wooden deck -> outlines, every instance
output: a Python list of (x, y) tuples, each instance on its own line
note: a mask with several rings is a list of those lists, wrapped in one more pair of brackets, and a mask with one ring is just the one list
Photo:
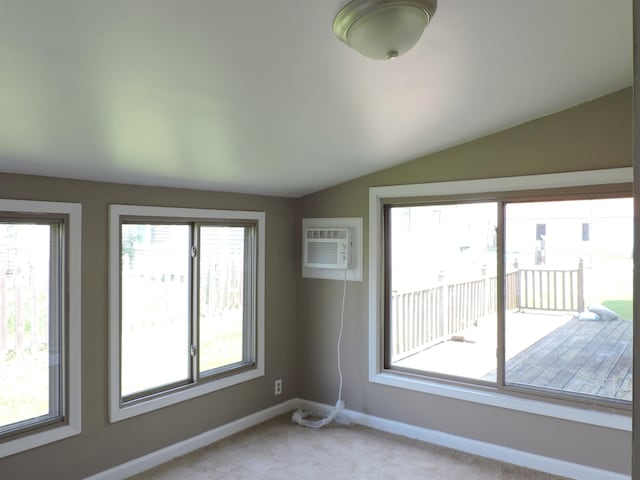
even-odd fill
[(510, 384), (522, 384), (625, 400), (632, 400), (632, 322), (626, 320), (604, 321), (593, 321), (573, 319), (553, 331), (506, 362), (506, 382)]
[[(544, 312), (509, 312), (506, 318), (507, 345), (506, 382), (511, 385), (518, 384), (630, 401), (632, 397), (632, 346), (633, 326), (630, 320), (599, 321), (579, 320), (571, 314), (554, 315)], [(437, 373), (496, 382), (495, 356), (496, 344), (496, 321), (489, 319), (460, 334), (466, 341), (445, 341), (393, 363), (397, 366), (419, 371), (433, 371)]]

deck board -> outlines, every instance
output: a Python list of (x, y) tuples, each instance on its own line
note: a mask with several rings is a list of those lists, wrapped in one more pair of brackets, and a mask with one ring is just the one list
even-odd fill
[[(621, 389), (625, 389), (625, 381), (628, 377), (631, 381), (631, 369), (628, 367), (632, 360), (632, 342), (628, 342), (625, 346), (618, 359), (609, 374), (618, 381), (612, 381), (598, 390), (597, 395), (609, 397), (612, 396)], [(629, 385), (626, 395), (630, 398), (631, 392), (631, 388)]]
[[(568, 351), (572, 344), (578, 341), (578, 339), (582, 325), (579, 324), (570, 329), (558, 328), (529, 347), (524, 351), (518, 354), (511, 359), (507, 361), (506, 377), (507, 381), (527, 384), (534, 381), (557, 364), (558, 359)], [(545, 339), (553, 335), (555, 347), (550, 350), (550, 345)]]
[(632, 322), (624, 320), (604, 321), (594, 321), (573, 319), (564, 324), (506, 362), (506, 381), (511, 384), (521, 384), (627, 400), (631, 400), (631, 384)]
[[(591, 352), (590, 362), (578, 371), (571, 381), (565, 387), (567, 390), (596, 395), (603, 386), (611, 386), (619, 382), (617, 378), (611, 376), (611, 373), (625, 347), (624, 343), (625, 335), (625, 328), (628, 322), (621, 321), (617, 321), (615, 327), (607, 330), (605, 334), (601, 335), (602, 341), (599, 349)], [(616, 394), (615, 389), (611, 389), (614, 396)], [(601, 352), (608, 352), (606, 355)]]

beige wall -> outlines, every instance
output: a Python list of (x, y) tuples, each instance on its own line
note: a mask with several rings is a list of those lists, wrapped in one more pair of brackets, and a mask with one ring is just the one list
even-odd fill
[[(613, 430), (512, 411), (374, 384), (368, 381), (368, 249), (368, 188), (374, 186), (575, 171), (632, 166), (632, 96), (629, 88), (562, 112), (428, 156), (301, 198), (298, 204), (298, 232), (302, 217), (363, 216), (365, 227), (365, 282), (349, 282), (343, 349), (344, 399), (348, 408), (369, 414), (599, 468), (628, 474), (630, 470), (631, 433)], [(341, 282), (301, 279), (298, 284), (299, 380), (299, 393), (302, 398), (333, 404), (336, 400), (338, 382), (335, 353), (342, 288)]]
[[(77, 181), (40, 177), (0, 174), (0, 197), (5, 198), (78, 202), (82, 205), (82, 434), (33, 450), (0, 459), (0, 479), (25, 479), (70, 480), (91, 475), (263, 409), (295, 396), (297, 381), (295, 303), (296, 274), (294, 259), (294, 200), (270, 197)], [(266, 372), (264, 377), (147, 414), (113, 424), (108, 423), (107, 386), (107, 247), (108, 207), (112, 203), (154, 205), (184, 207), (266, 211), (266, 360)], [(274, 378), (284, 378), (284, 395), (273, 397)]]
[[(82, 299), (82, 383), (83, 431), (81, 435), (0, 460), (0, 478), (76, 479), (91, 475), (252, 413), (294, 396), (334, 404), (338, 390), (335, 356), (341, 293), (339, 282), (300, 278), (300, 218), (307, 217), (360, 216), (365, 218), (365, 252), (367, 248), (368, 187), (372, 186), (557, 172), (631, 166), (631, 90), (627, 89), (569, 110), (295, 200), (270, 197), (77, 181), (42, 177), (0, 174), (0, 198), (80, 202), (83, 208)], [(266, 377), (114, 424), (108, 422), (107, 377), (107, 207), (113, 203), (267, 211), (266, 262)], [(629, 472), (630, 434), (390, 388), (368, 383), (367, 281), (349, 283), (343, 355), (344, 395), (348, 408), (386, 418), (623, 473)], [(284, 396), (275, 398), (272, 394), (274, 378), (284, 378)], [(368, 265), (365, 253), (365, 278)]]

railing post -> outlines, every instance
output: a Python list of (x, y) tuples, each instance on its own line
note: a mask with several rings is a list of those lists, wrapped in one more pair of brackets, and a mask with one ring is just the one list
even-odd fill
[(580, 257), (578, 267), (577, 280), (578, 286), (577, 284), (578, 306), (578, 312), (583, 312), (585, 308), (584, 301), (584, 266), (583, 259)]
[(522, 310), (521, 291), (521, 278), (522, 272), (519, 268), (519, 262), (517, 258), (514, 261), (513, 266), (515, 270), (515, 291), (516, 289), (515, 295), (516, 305), (515, 305), (519, 312), (523, 311)]
[(438, 336), (441, 337), (448, 335), (448, 328), (446, 328), (448, 324), (449, 308), (449, 291), (448, 286), (445, 282), (445, 278), (444, 271), (441, 270), (439, 273), (438, 278), (441, 294), (440, 295), (440, 304), (441, 304), (439, 320), (439, 329)]
[(8, 305), (7, 296), (7, 275), (2, 271), (0, 274), (0, 358), (4, 359), (7, 346), (8, 317), (7, 312), (7, 303)]
[[(484, 278), (483, 286), (484, 290), (483, 300), (484, 304), (480, 314), (478, 315), (485, 316), (490, 313), (491, 291), (491, 280), (487, 274), (487, 269), (486, 265), (483, 265), (482, 270), (482, 274)], [(478, 326), (478, 320), (476, 317), (474, 324), (474, 326)]]

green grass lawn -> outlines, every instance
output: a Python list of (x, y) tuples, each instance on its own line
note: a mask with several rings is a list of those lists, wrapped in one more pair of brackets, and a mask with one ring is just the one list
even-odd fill
[(623, 319), (630, 320), (633, 318), (633, 304), (632, 300), (622, 299), (616, 300), (606, 300), (602, 301), (602, 305), (608, 308), (616, 313), (619, 317)]
[(633, 265), (631, 259), (600, 258), (593, 260), (593, 266), (584, 269), (584, 295), (585, 305), (594, 304), (600, 304), (613, 311), (622, 319), (631, 320), (633, 316), (633, 280)]

